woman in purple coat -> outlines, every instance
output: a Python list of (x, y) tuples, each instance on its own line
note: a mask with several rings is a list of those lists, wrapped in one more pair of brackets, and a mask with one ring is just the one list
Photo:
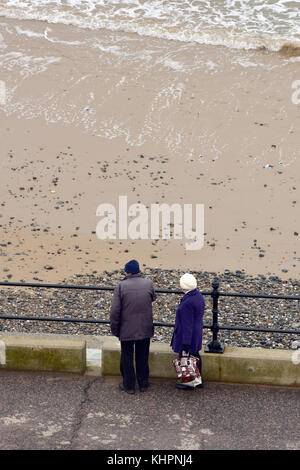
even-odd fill
[[(202, 347), (203, 318), (205, 306), (204, 298), (200, 291), (197, 288), (197, 283), (196, 279), (192, 274), (186, 273), (180, 279), (180, 285), (185, 294), (182, 298), (180, 303), (176, 311), (176, 318), (174, 331), (171, 343), (172, 348), (174, 352), (179, 354), (179, 357), (192, 355), (198, 358), (199, 362), (199, 368), (201, 376), (202, 368), (201, 359), (199, 353)], [(195, 380), (185, 383), (177, 383), (175, 388), (188, 389), (192, 389), (203, 386), (201, 379), (196, 378)]]

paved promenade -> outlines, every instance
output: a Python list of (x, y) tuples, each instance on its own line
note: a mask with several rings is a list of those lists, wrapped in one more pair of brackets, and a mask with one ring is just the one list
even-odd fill
[(300, 449), (299, 430), (300, 390), (291, 388), (206, 383), (204, 389), (193, 391), (175, 390), (173, 382), (153, 378), (148, 392), (129, 395), (118, 390), (119, 377), (100, 377), (47, 373), (15, 372), (2, 370), (0, 374), (0, 449), (53, 449), (158, 450), (237, 449)]

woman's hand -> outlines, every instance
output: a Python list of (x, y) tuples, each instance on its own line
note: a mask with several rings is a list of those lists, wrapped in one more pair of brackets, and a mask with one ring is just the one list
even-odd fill
[(190, 345), (183, 344), (182, 347), (181, 354), (180, 352), (180, 357), (189, 357), (190, 355), (189, 351), (190, 347)]

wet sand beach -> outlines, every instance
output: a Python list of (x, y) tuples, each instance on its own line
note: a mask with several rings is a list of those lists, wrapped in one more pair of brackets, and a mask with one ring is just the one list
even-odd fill
[[(176, 269), (222, 273), (226, 269), (241, 270), (250, 275), (275, 275), (285, 279), (299, 279), (300, 107), (292, 102), (292, 83), (299, 78), (299, 57), (278, 52), (233, 50), (225, 47), (168, 40), (115, 31), (81, 29), (72, 25), (52, 24), (41, 21), (0, 18), (0, 79), (6, 84), (6, 104), (0, 106), (1, 184), (0, 188), (1, 268), (3, 280), (60, 281), (78, 274), (95, 274), (122, 268), (127, 259), (137, 258), (143, 268)], [(185, 240), (118, 240), (99, 240), (96, 235), (97, 218), (96, 209), (100, 203), (111, 203), (117, 208), (119, 195), (127, 196), (129, 204), (204, 204), (204, 247), (197, 251), (185, 250)]]

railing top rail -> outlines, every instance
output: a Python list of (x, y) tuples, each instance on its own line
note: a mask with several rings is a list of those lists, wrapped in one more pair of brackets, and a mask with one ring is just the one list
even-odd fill
[(218, 293), (220, 296), (235, 297), (260, 298), (273, 299), (294, 300), (300, 300), (300, 296), (291, 296), (293, 295), (288, 296), (273, 294), (266, 294), (246, 293), (235, 293), (225, 292), (219, 291)]
[[(11, 282), (1, 281), (0, 286), (11, 287), (22, 287), (45, 288), (68, 289), (88, 290), (92, 290), (113, 291), (116, 286), (89, 286), (83, 285), (67, 284), (31, 283)], [(218, 296), (230, 297), (257, 298), (273, 299), (284, 300), (293, 300), (300, 301), (300, 296), (287, 295), (289, 296), (270, 294), (244, 293), (225, 292), (218, 291)], [(181, 294), (185, 293), (181, 290), (165, 289), (155, 288), (155, 292), (159, 294)], [(201, 291), (203, 295), (212, 295), (212, 291)]]

